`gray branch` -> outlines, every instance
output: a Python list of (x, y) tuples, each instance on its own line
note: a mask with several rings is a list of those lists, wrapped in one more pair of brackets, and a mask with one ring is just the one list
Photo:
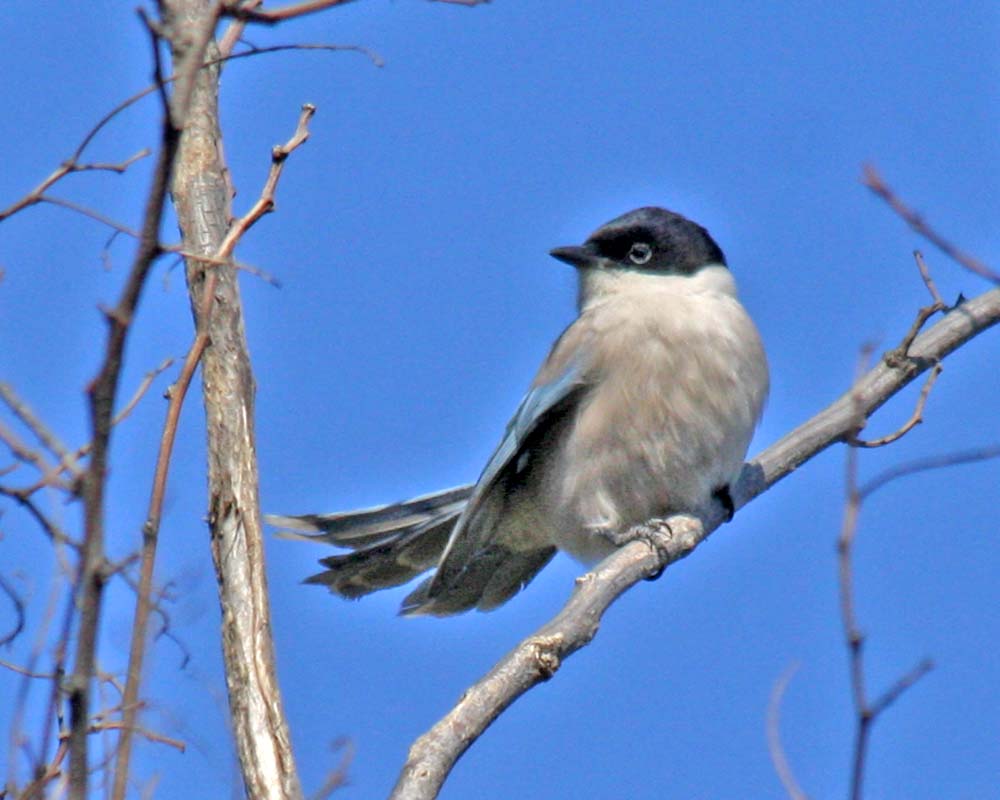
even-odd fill
[[(486, 676), (468, 690), (450, 712), (413, 744), (390, 800), (428, 800), (436, 797), (456, 761), (508, 706), (534, 686), (552, 677), (564, 659), (593, 640), (604, 612), (629, 587), (689, 554), (723, 522), (723, 510), (717, 507), (701, 511), (698, 518), (679, 514), (659, 524), (650, 523), (650, 542), (634, 541), (618, 550), (578, 580), (572, 596), (559, 615), (511, 650)], [(994, 289), (961, 304), (913, 341), (905, 357), (884, 359), (835, 402), (747, 463), (731, 492), (736, 508), (742, 507), (823, 450), (855, 433), (859, 421), (867, 418), (914, 379), (980, 333), (1000, 321), (1000, 289)]]
[[(186, 273), (196, 325), (208, 331), (208, 343), (202, 356), (202, 383), (208, 442), (209, 533), (218, 582), (222, 619), (222, 644), (233, 731), (248, 798), (300, 799), (302, 795), (276, 675), (258, 497), (258, 474), (255, 452), (254, 411), (255, 384), (248, 353), (235, 266), (215, 259), (230, 227), (230, 196), (220, 150), (217, 49), (213, 43), (206, 54), (215, 65), (203, 67), (189, 97), (191, 106), (174, 175), (173, 196), (188, 256)], [(170, 0), (164, 4), (176, 61), (204, 27), (205, 16), (219, 13), (217, 5), (199, 0)]]

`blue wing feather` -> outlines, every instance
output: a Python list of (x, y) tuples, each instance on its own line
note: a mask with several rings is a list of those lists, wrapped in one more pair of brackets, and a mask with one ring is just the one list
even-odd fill
[(469, 504), (474, 504), (477, 497), (491, 485), (497, 477), (520, 452), (526, 440), (538, 431), (539, 427), (553, 409), (561, 405), (584, 385), (582, 371), (578, 362), (572, 362), (555, 380), (533, 387), (525, 396), (506, 428), (504, 435), (480, 476)]

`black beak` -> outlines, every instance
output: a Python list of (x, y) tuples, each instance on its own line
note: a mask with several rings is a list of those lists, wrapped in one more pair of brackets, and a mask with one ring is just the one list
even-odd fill
[(598, 261), (598, 257), (589, 246), (572, 246), (558, 247), (550, 251), (550, 255), (559, 260), (569, 264), (577, 268), (582, 268), (596, 266)]

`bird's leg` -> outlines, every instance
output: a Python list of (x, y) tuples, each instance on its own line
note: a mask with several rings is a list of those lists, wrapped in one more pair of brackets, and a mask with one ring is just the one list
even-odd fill
[(716, 489), (713, 494), (714, 499), (721, 503), (726, 513), (726, 522), (731, 522), (735, 514), (735, 507), (733, 499), (730, 492), (730, 486), (727, 484)]

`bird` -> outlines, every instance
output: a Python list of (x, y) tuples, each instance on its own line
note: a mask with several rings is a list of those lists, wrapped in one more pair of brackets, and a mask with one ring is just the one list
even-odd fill
[(694, 513), (721, 502), (731, 520), (734, 509), (729, 487), (739, 473), (770, 389), (768, 364), (759, 332), (741, 302), (723, 251), (703, 226), (662, 207), (637, 208), (602, 225), (580, 245), (556, 247), (551, 256), (576, 268), (578, 317), (557, 338), (476, 483), (391, 504), (349, 512), (268, 517), (289, 538), (319, 540), (351, 551), (320, 559), (325, 570), (306, 579), (348, 599), (402, 584), (433, 570), (402, 602), (400, 614), (444, 616), (499, 607), (526, 586), (560, 549), (588, 565), (612, 553), (630, 530), (674, 513)]

